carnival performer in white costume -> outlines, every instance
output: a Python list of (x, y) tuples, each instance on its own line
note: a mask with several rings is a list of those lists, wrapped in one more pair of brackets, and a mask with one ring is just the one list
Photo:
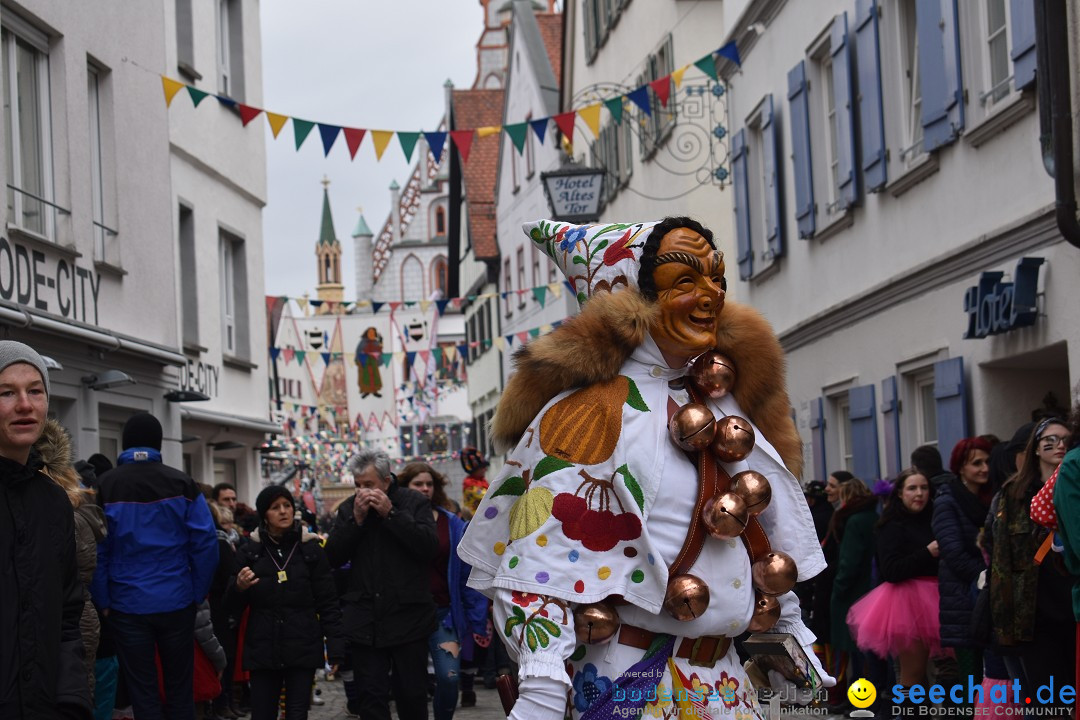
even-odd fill
[[(525, 232), (563, 269), (583, 306), (581, 313), (516, 353), (516, 370), (501, 399), (493, 425), (493, 441), (511, 451), (469, 526), (458, 552), (474, 568), (468, 584), (493, 598), (497, 633), (520, 663), (520, 695), (510, 716), (516, 720), (556, 720), (566, 712), (588, 720), (621, 716), (671, 717), (687, 713), (740, 720), (761, 716), (756, 694), (730, 640), (747, 630), (791, 633), (806, 652), (825, 686), (834, 684), (812, 653), (813, 634), (803, 625), (792, 585), (820, 573), (825, 564), (800, 484), (801, 447), (785, 389), (783, 354), (770, 327), (753, 309), (725, 302), (724, 262), (708, 230), (689, 218), (668, 218), (660, 222), (579, 226), (544, 220), (524, 225)], [(783, 679), (772, 672), (774, 690)]]

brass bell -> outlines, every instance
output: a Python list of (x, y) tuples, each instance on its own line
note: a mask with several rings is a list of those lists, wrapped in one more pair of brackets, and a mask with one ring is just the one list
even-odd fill
[(701, 616), (709, 605), (710, 591), (705, 581), (698, 577), (688, 574), (681, 574), (669, 579), (663, 607), (670, 614), (678, 621), (689, 621)]
[(777, 596), (792, 590), (797, 580), (797, 569), (795, 561), (788, 554), (774, 550), (754, 562), (751, 569), (753, 583), (756, 589), (767, 595)]
[(755, 439), (755, 433), (748, 421), (738, 416), (728, 416), (716, 422), (715, 435), (711, 446), (713, 452), (719, 461), (728, 463), (740, 461), (746, 458), (754, 447)]
[(588, 644), (601, 644), (610, 641), (616, 634), (620, 626), (620, 618), (613, 605), (602, 601), (585, 605), (579, 605), (574, 611), (575, 632), (578, 642)]
[(712, 399), (719, 399), (728, 393), (735, 383), (736, 375), (733, 362), (728, 358), (715, 350), (711, 350), (698, 357), (692, 366), (690, 373), (691, 380), (699, 389)]
[(749, 515), (745, 501), (738, 495), (732, 492), (727, 492), (722, 494), (717, 494), (707, 500), (702, 510), (702, 520), (710, 534), (717, 539), (725, 540), (737, 537), (742, 534), (749, 519)]
[(780, 616), (780, 604), (775, 597), (758, 593), (756, 597), (753, 608), (753, 613), (747, 631), (753, 633), (767, 631), (775, 625)]
[(757, 516), (767, 508), (771, 500), (771, 486), (766, 476), (754, 471), (743, 471), (732, 477), (732, 491), (743, 499), (746, 503), (750, 516)]
[(698, 403), (689, 403), (673, 413), (669, 421), (669, 431), (674, 442), (681, 448), (688, 451), (702, 451), (712, 442), (715, 432), (715, 418), (713, 414), (705, 405)]

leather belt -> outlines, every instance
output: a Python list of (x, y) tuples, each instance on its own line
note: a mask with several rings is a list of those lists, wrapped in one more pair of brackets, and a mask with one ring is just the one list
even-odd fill
[[(697, 638), (684, 638), (678, 646), (674, 654), (675, 657), (687, 659), (691, 665), (709, 667), (713, 667), (718, 660), (726, 655), (731, 644), (731, 638), (724, 636), (704, 636)], [(618, 640), (619, 644), (644, 650), (650, 647), (657, 634), (639, 627), (623, 623), (620, 628)]]

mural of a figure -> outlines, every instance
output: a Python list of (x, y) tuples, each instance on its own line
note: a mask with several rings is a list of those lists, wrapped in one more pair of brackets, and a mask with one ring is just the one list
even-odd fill
[(376, 397), (381, 397), (382, 382), (379, 367), (382, 355), (383, 341), (375, 327), (369, 327), (364, 332), (357, 346), (355, 356), (355, 362), (358, 368), (358, 386), (362, 399), (372, 395)]

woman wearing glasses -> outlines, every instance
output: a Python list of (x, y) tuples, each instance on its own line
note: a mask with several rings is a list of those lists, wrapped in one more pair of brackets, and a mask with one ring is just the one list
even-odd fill
[(1049, 552), (1039, 565), (1036, 554), (1048, 531), (1033, 522), (1028, 515), (1032, 499), (1061, 462), (1070, 444), (1071, 434), (1066, 422), (1059, 418), (1045, 418), (1037, 424), (1025, 448), (1022, 464), (1016, 474), (1005, 484), (992, 501), (984, 540), (990, 555), (990, 600), (995, 643), (1002, 654), (1017, 657), (1024, 676), (1019, 678), (1025, 690), (1033, 690), (1055, 679), (1058, 684), (1071, 681), (1075, 674), (1075, 635), (1061, 631), (1073, 623), (1071, 604), (1071, 579), (1064, 566), (1060, 553)]

